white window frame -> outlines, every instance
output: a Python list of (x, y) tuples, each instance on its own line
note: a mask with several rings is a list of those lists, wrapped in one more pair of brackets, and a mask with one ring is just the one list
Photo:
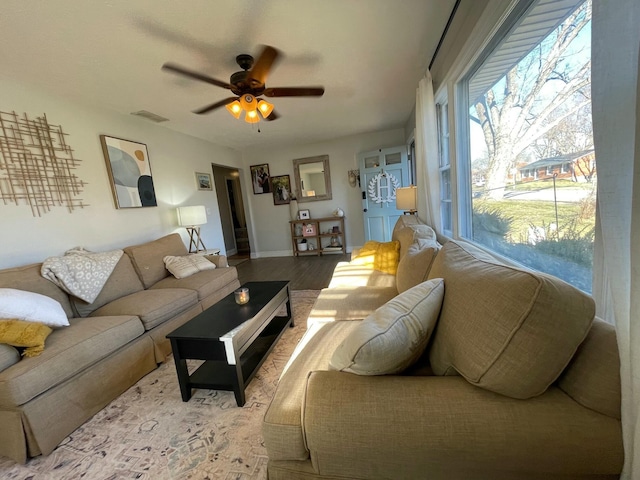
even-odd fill
[[(450, 118), (449, 105), (446, 96), (442, 96), (436, 104), (438, 135), (439, 169), (440, 194), (439, 205), (441, 220), (440, 230), (446, 236), (453, 236), (454, 217), (453, 196), (455, 177), (453, 175), (451, 165), (451, 157)], [(449, 173), (449, 197), (445, 199), (444, 180), (444, 174)], [(443, 212), (446, 207), (449, 211), (449, 218), (450, 224), (447, 229), (444, 223), (446, 217)], [(446, 123), (443, 121), (446, 113)], [(447, 158), (444, 158), (445, 154)]]

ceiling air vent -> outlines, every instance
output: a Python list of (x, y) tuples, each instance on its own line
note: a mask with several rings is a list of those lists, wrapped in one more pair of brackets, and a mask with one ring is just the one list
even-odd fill
[(140, 110), (142, 111), (132, 112), (131, 115), (139, 116), (147, 119), (156, 123), (159, 123), (164, 122), (170, 120), (168, 119), (153, 113), (145, 110)]

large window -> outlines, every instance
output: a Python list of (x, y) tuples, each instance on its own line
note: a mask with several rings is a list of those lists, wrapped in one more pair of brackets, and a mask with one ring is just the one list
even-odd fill
[(464, 105), (469, 119), (469, 145), (466, 172), (470, 203), (462, 208), (471, 220), (471, 231), (465, 234), (470, 240), (524, 265), (559, 277), (587, 292), (591, 292), (597, 179), (592, 136), (590, 89), (591, 2), (562, 2), (564, 9), (550, 9), (551, 0), (540, 0), (520, 3), (521, 11), (515, 14), (501, 40), (490, 47), (463, 82), (468, 104)]

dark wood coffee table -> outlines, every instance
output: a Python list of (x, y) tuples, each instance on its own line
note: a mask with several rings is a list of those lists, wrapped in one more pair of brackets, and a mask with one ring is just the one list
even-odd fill
[[(197, 388), (234, 391), (237, 405), (242, 407), (245, 402), (245, 388), (288, 326), (293, 327), (290, 303), (288, 281), (248, 282), (241, 287), (249, 288), (250, 298), (249, 302), (243, 305), (236, 304), (233, 292), (166, 336), (171, 342), (182, 398), (186, 403), (191, 397), (191, 388)], [(186, 359), (206, 360), (196, 371), (189, 376)], [(286, 306), (286, 316), (276, 316), (282, 306)]]

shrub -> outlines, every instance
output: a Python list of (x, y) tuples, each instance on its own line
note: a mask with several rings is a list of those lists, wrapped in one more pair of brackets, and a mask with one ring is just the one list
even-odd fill
[(496, 207), (491, 209), (483, 206), (474, 208), (473, 215), (473, 229), (474, 237), (481, 232), (487, 232), (502, 237), (506, 236), (510, 229), (513, 218), (504, 216)]

